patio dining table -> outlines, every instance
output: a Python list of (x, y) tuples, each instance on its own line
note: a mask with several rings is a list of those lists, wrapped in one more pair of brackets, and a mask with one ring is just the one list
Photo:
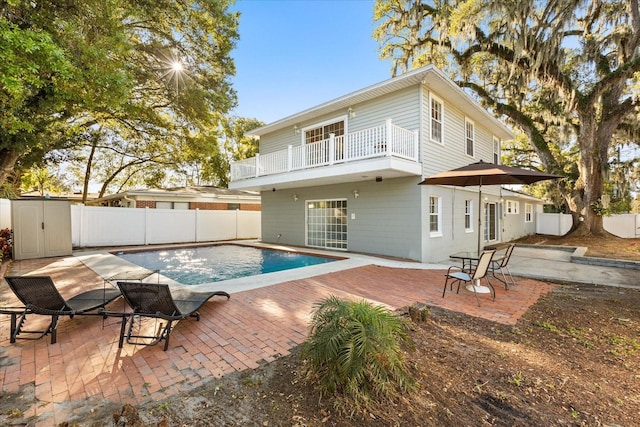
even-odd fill
[[(472, 272), (479, 259), (483, 252), (473, 251), (462, 251), (449, 255), (450, 258), (460, 260), (462, 261), (462, 270), (472, 275)], [(476, 293), (491, 293), (491, 289), (489, 287), (481, 285), (479, 278), (474, 285), (467, 285), (466, 287), (468, 291), (474, 292), (474, 287)]]

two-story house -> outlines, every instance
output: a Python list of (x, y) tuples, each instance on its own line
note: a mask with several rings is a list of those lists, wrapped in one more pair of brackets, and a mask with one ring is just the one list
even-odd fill
[[(260, 190), (262, 205), (262, 241), (267, 242), (382, 255), (428, 262), (444, 260), (452, 252), (475, 249), (479, 232), (485, 244), (502, 240), (503, 221), (524, 216), (506, 215), (502, 190), (497, 186), (484, 186), (482, 210), (478, 205), (478, 188), (472, 187), (426, 186), (417, 184), (425, 177), (481, 160), (499, 163), (501, 141), (513, 138), (512, 132), (469, 96), (435, 66), (426, 66), (311, 108), (256, 129), (249, 133), (260, 138), (259, 155), (232, 164), (230, 189)], [(478, 229), (478, 214), (482, 215), (482, 230)], [(526, 230), (523, 225), (509, 230)]]

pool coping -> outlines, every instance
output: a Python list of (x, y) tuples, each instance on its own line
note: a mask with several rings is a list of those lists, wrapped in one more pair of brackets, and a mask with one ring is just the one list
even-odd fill
[(235, 293), (291, 281), (368, 265), (374, 265), (399, 268), (428, 269), (445, 269), (449, 267), (441, 264), (429, 264), (412, 261), (405, 261), (381, 258), (369, 255), (338, 251), (331, 251), (313, 248), (264, 243), (258, 240), (233, 240), (231, 241), (205, 242), (198, 244), (189, 243), (181, 244), (152, 245), (116, 248), (112, 247), (87, 249), (78, 250), (73, 252), (73, 256), (108, 282), (111, 277), (125, 273), (139, 271), (144, 268), (116, 256), (113, 252), (124, 251), (137, 251), (218, 245), (223, 244), (232, 244), (269, 249), (282, 250), (291, 252), (335, 258), (340, 258), (333, 262), (325, 263), (258, 275), (196, 285), (184, 285), (159, 273), (148, 276), (144, 281), (151, 282), (167, 283), (171, 287), (183, 287), (188, 286), (190, 290), (203, 291), (226, 290), (230, 293)]

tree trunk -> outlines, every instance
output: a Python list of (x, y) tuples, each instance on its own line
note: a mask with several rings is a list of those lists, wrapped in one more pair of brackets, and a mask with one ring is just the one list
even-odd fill
[(93, 159), (96, 149), (96, 145), (97, 141), (94, 137), (92, 144), (90, 152), (85, 170), (85, 176), (83, 184), (82, 204), (86, 204), (87, 199), (88, 195), (89, 187), (91, 172)]
[(13, 173), (15, 164), (20, 154), (20, 153), (10, 149), (5, 148), (0, 150), (0, 186), (4, 184)]
[(604, 187), (604, 172), (606, 165), (606, 159), (602, 160), (601, 149), (597, 132), (597, 123), (594, 113), (581, 117), (581, 124), (579, 136), (580, 148), (578, 166), (580, 173), (580, 177), (576, 183), (574, 191), (574, 196), (580, 216), (578, 223), (574, 223), (572, 229), (569, 234), (576, 235), (608, 235), (603, 225), (602, 212), (597, 210), (600, 205)]

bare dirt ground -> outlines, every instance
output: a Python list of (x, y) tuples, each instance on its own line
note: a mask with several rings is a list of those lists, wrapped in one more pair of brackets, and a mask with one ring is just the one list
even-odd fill
[[(415, 349), (406, 351), (407, 360), (419, 385), (418, 391), (381, 405), (371, 411), (347, 413), (335, 409), (333, 397), (320, 398), (319, 392), (305, 383), (298, 350), (258, 369), (230, 375), (167, 402), (158, 402), (138, 408), (124, 408), (124, 416), (114, 414), (120, 425), (215, 426), (398, 426), (402, 425), (425, 426), (461, 425), (485, 426), (626, 426), (637, 425), (640, 409), (640, 291), (600, 286), (578, 286), (565, 284), (535, 304), (515, 326), (506, 326), (439, 309), (431, 309), (426, 321), (409, 321)], [(538, 240), (534, 236), (525, 243), (554, 244), (590, 247), (588, 255), (640, 260), (639, 239), (564, 239), (546, 237)]]
[(640, 239), (625, 239), (614, 236), (606, 237), (588, 237), (578, 236), (572, 237), (541, 235), (532, 235), (521, 238), (515, 241), (516, 243), (546, 245), (580, 246), (588, 248), (586, 256), (640, 261)]

